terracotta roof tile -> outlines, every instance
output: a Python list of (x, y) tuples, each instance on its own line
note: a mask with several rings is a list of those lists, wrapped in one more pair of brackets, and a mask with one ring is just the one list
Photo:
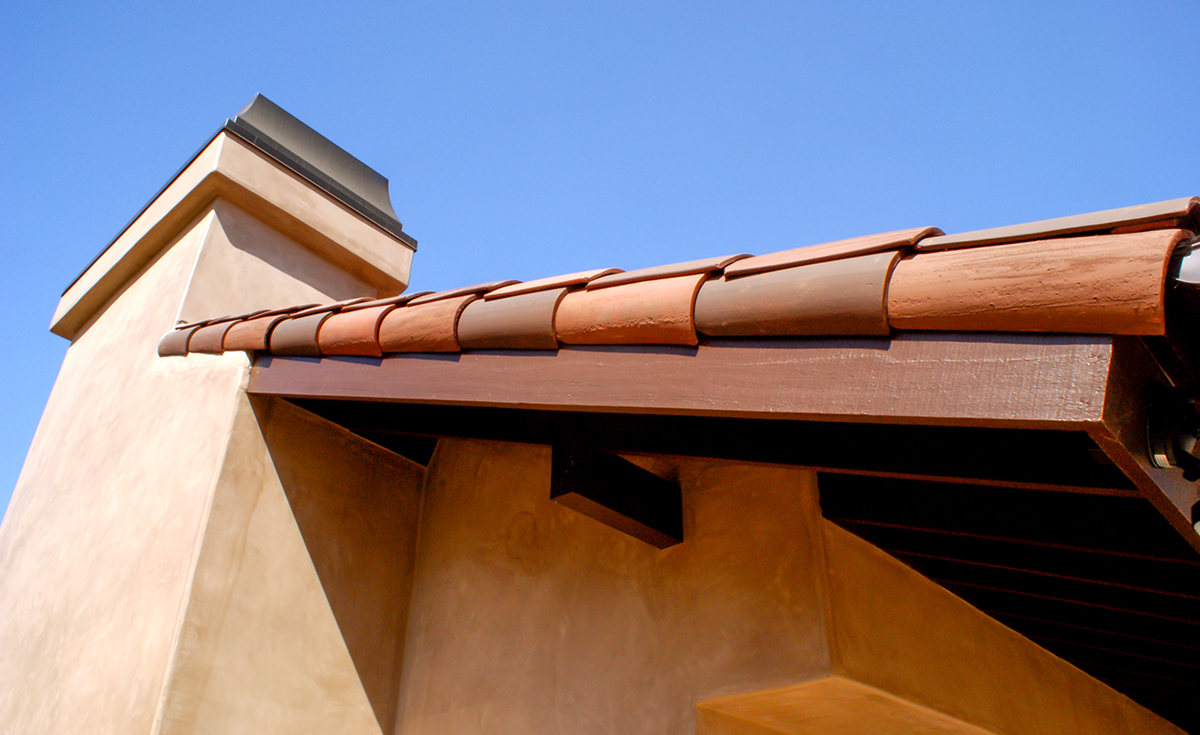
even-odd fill
[(1181, 229), (1118, 235), (1103, 235), (920, 254), (897, 265), (888, 290), (888, 313), (891, 326), (898, 329), (969, 331), (1017, 331), (1124, 334), (1162, 334), (1164, 330), (1164, 300), (1167, 266), (1175, 247), (1187, 236)]
[(457, 352), (460, 348), (457, 336), (457, 323), (462, 310), (479, 296), (477, 292), (469, 292), (463, 295), (428, 301), (416, 300), (405, 307), (392, 310), (385, 315), (378, 329), (378, 341), (382, 352)]
[(296, 319), (312, 315), (337, 311), (344, 307), (371, 301), (370, 297), (358, 297), (325, 304), (315, 305), (295, 311), (289, 316)]
[(198, 328), (193, 332), (187, 346), (188, 353), (219, 354), (224, 351), (224, 338), (229, 329), (237, 322), (230, 321), (215, 323)]
[(568, 291), (566, 287), (519, 294), (505, 298), (476, 300), (466, 306), (458, 321), (458, 339), (463, 349), (529, 349), (552, 350), (558, 347), (555, 325), (555, 314), (561, 300)]
[(339, 314), (358, 310), (383, 306), (393, 305), (397, 306), (406, 304), (416, 299), (433, 294), (431, 291), (425, 291), (379, 299), (367, 300), (361, 301), (344, 306), (339, 310)]
[(414, 306), (445, 299), (455, 298), (466, 295), (479, 295), (520, 282), (513, 280), (505, 280), (481, 284), (428, 294), (412, 300), (409, 305)]
[(621, 269), (611, 268), (585, 271), (520, 283), (516, 283), (493, 290), (485, 294), (485, 298), (489, 300), (504, 298), (527, 293), (566, 287), (583, 285), (595, 279), (613, 274), (622, 273)]
[(188, 343), (193, 333), (201, 327), (195, 326), (188, 327), (186, 326), (169, 332), (160, 340), (157, 350), (159, 357), (182, 356), (188, 354)]
[(312, 310), (306, 310), (283, 320), (274, 327), (269, 336), (269, 349), (273, 354), (282, 355), (317, 357), (321, 355), (318, 345), (317, 336), (322, 324), (333, 314), (331, 310), (312, 312)]
[[(1178, 227), (1185, 220), (1193, 221), (1200, 213), (1200, 198), (1188, 197), (1173, 200), (1034, 222), (925, 239), (916, 246), (918, 251), (932, 251), (1045, 239), (1087, 233), (1106, 233), (1118, 228), (1126, 231), (1130, 228), (1160, 221), (1168, 228)], [(1195, 226), (1194, 221), (1188, 228)]]
[(629, 283), (601, 289), (568, 292), (559, 304), (555, 324), (558, 340), (566, 344), (650, 344), (695, 345), (697, 341), (693, 313), (695, 295), (701, 284), (709, 277), (708, 272)]
[(378, 343), (378, 333), (381, 322), (388, 313), (401, 306), (393, 304), (379, 304), (363, 308), (347, 309), (332, 315), (321, 324), (317, 336), (317, 345), (322, 355), (382, 356), (382, 352)]
[(286, 319), (290, 314), (299, 312), (309, 308), (314, 305), (304, 305), (297, 307), (292, 307), (270, 311), (251, 318), (234, 323), (224, 335), (223, 349), (227, 351), (242, 350), (267, 350), (269, 346), (269, 335), (276, 325)]
[(877, 234), (798, 248), (745, 259), (732, 264), (724, 270), (728, 279), (751, 274), (873, 253), (909, 248), (925, 238), (943, 234), (939, 228), (924, 227)]
[(380, 356), (397, 352), (454, 352), (460, 350), (553, 350), (565, 345), (696, 345), (700, 335), (713, 339), (765, 336), (886, 336), (893, 330), (1162, 334), (1167, 272), (1172, 253), (1200, 218), (1200, 199), (1187, 199), (955, 236), (941, 236), (936, 227), (903, 230), (757, 256), (726, 256), (624, 272), (616, 269), (586, 271), (527, 282), (500, 281), (434, 293), (424, 292), (382, 299), (361, 298), (202, 321), (171, 330), (158, 345), (161, 356), (237, 350), (268, 350), (281, 355), (345, 355)]
[(692, 274), (717, 273), (734, 262), (751, 256), (744, 254), (696, 260), (680, 263), (617, 273), (599, 278), (588, 283), (587, 290), (594, 290), (624, 284)]
[(758, 273), (738, 278), (722, 278), (708, 281), (701, 286), (695, 305), (696, 329), (705, 335), (727, 337), (741, 336), (886, 335), (890, 333), (885, 297), (890, 274), (901, 254), (891, 251)]

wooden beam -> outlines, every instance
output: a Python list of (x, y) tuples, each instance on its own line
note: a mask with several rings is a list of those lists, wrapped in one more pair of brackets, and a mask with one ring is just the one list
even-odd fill
[(1200, 498), (1196, 483), (1185, 480), (1180, 469), (1154, 467), (1149, 458), (1146, 435), (1146, 409), (1150, 392), (1156, 387), (1169, 385), (1171, 380), (1156, 361), (1150, 349), (1138, 337), (1115, 338), (1112, 365), (1108, 381), (1102, 422), (1088, 428), (1089, 435), (1136, 486), (1192, 548), (1200, 552), (1200, 536), (1192, 526), (1190, 509)]
[(560, 410), (988, 427), (1080, 429), (1101, 421), (1113, 338), (1106, 336), (906, 333), (893, 338), (728, 340), (692, 347), (564, 347), (556, 351), (485, 351), (437, 355), (390, 355), (383, 358), (326, 358), (319, 360), (263, 356), (255, 361), (249, 392), (299, 398), (323, 398)]
[(683, 514), (680, 484), (665, 480), (614, 454), (560, 445), (552, 449), (551, 500), (660, 549), (683, 542)]

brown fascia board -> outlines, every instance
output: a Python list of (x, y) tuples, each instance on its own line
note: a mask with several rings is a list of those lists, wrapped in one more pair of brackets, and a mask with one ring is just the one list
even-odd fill
[(934, 333), (900, 333), (891, 338), (728, 339), (692, 347), (650, 346), (563, 347), (555, 352), (513, 350), (457, 353), (448, 356), (391, 354), (379, 359), (341, 358), (337, 360), (304, 361), (259, 354), (250, 379), (249, 392), (284, 397), (409, 402), (453, 405), (734, 417), (1023, 428), (1083, 429), (1101, 420), (1113, 336)]
[(1102, 335), (944, 333), (911, 333), (882, 338), (724, 340), (692, 347), (563, 347), (555, 352), (513, 350), (317, 360), (261, 355), (255, 359), (247, 390), (252, 394), (285, 398), (379, 402), (530, 410), (766, 419), (799, 421), (1073, 431), (1085, 431), (1190, 545), (1200, 552), (1200, 538), (1191, 527), (1190, 508), (1198, 493), (1178, 469), (1153, 468), (1147, 454), (1144, 411), (1147, 386), (1167, 381), (1139, 337)]
[(252, 213), (259, 219), (375, 287), (382, 296), (398, 294), (407, 286), (413, 247), (230, 131), (222, 129), (65, 291), (51, 322), (51, 332), (72, 340), (95, 313), (213, 201), (221, 197)]

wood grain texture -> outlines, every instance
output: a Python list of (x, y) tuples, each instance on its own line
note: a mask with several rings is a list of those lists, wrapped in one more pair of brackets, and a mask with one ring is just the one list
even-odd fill
[(478, 294), (470, 294), (437, 300), (416, 305), (412, 302), (405, 307), (392, 310), (385, 315), (379, 327), (378, 339), (381, 352), (457, 352), (460, 348), (456, 333), (458, 317), (466, 305), (478, 298)]
[(931, 251), (962, 248), (1041, 239), (1088, 232), (1105, 232), (1119, 227), (1124, 228), (1160, 220), (1192, 218), (1200, 205), (1200, 197), (1187, 197), (1167, 201), (1052, 219), (1022, 224), (928, 238), (915, 245), (918, 251)]
[(703, 273), (633, 283), (597, 290), (575, 291), (564, 296), (557, 311), (555, 324), (558, 340), (566, 344), (595, 345), (603, 344), (616, 345), (640, 344), (697, 345), (693, 316), (694, 301), (697, 290), (709, 274)]
[(893, 272), (887, 297), (890, 326), (899, 329), (962, 331), (1015, 331), (1157, 335), (1165, 332), (1164, 298), (1168, 264), (1174, 247), (1185, 237), (1181, 229), (1130, 234), (1069, 238), (922, 254), (900, 262)]
[(943, 234), (939, 228), (924, 227), (877, 234), (809, 246), (743, 259), (729, 265), (725, 270), (726, 276), (730, 278), (774, 270), (874, 253), (907, 248), (927, 237)]
[(733, 255), (702, 259), (617, 273), (601, 277), (589, 282), (586, 287), (591, 290), (642, 281), (694, 274), (719, 272), (731, 263), (750, 257), (746, 254)]
[(885, 252), (863, 256), (759, 273), (744, 277), (709, 280), (702, 285), (696, 299), (695, 316), (697, 331), (710, 336), (803, 336), (826, 335), (857, 336), (887, 336), (890, 332), (886, 310), (885, 297), (890, 271), (899, 258), (898, 252)]
[(559, 302), (567, 292), (566, 287), (532, 292), (494, 300), (477, 300), (467, 305), (460, 316), (458, 326), (458, 338), (462, 349), (520, 349), (553, 350), (558, 348), (555, 326), (555, 312)]
[(718, 416), (1036, 428), (1081, 428), (1101, 420), (1111, 347), (1109, 336), (909, 334), (890, 339), (731, 340), (696, 347), (565, 347), (555, 352), (464, 353), (451, 356), (389, 356), (382, 358), (328, 358), (319, 362), (262, 356), (255, 362), (249, 391), (291, 397), (358, 399), (463, 405)]

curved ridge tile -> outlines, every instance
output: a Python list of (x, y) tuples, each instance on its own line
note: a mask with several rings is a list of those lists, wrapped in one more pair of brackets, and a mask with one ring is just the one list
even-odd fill
[(159, 357), (178, 356), (186, 356), (188, 352), (188, 344), (193, 333), (201, 327), (197, 326), (189, 326), (185, 326), (168, 332), (160, 341), (157, 350)]
[(917, 251), (937, 251), (1044, 239), (1093, 232), (1103, 232), (1117, 228), (1128, 230), (1159, 221), (1194, 220), (1200, 213), (1200, 197), (1186, 197), (1167, 201), (1001, 227), (929, 238), (917, 245)]
[(385, 315), (400, 306), (396, 304), (383, 304), (369, 307), (343, 311), (332, 315), (321, 325), (317, 334), (317, 346), (322, 355), (370, 356), (377, 357), (382, 355), (378, 340), (379, 327)]
[(211, 324), (199, 328), (194, 331), (188, 345), (188, 353), (213, 354), (220, 354), (224, 351), (223, 346), (225, 335), (237, 322), (230, 321)]
[(500, 299), (528, 293), (572, 286), (584, 285), (595, 279), (622, 272), (621, 269), (609, 268), (585, 271), (539, 279), (532, 281), (516, 283), (496, 289), (485, 294), (484, 298), (489, 300)]
[(643, 281), (600, 289), (568, 292), (561, 301), (555, 317), (555, 326), (558, 340), (566, 344), (590, 345), (603, 344), (651, 344), (694, 345), (698, 344), (693, 315), (695, 294), (709, 274), (703, 273)]
[(703, 335), (724, 337), (763, 336), (883, 336), (890, 334), (886, 308), (886, 295), (890, 273), (901, 256), (897, 250), (764, 272), (733, 279), (725, 278), (710, 280), (702, 285), (696, 299), (695, 312), (696, 329)]
[(859, 256), (873, 253), (904, 249), (912, 246), (926, 238), (943, 234), (937, 227), (922, 227), (881, 233), (808, 246), (752, 257), (733, 263), (725, 269), (726, 278), (733, 278), (775, 270)]
[(895, 329), (963, 331), (1003, 331), (1158, 335), (1165, 332), (1164, 299), (1168, 265), (1175, 246), (1187, 236), (1183, 230), (1164, 230), (1120, 235), (1104, 235), (996, 245), (985, 248), (920, 253), (899, 263), (892, 274), (888, 296), (889, 322)]
[(291, 318), (300, 318), (309, 316), (315, 314), (325, 313), (339, 310), (347, 306), (361, 303), (371, 301), (371, 297), (357, 297), (330, 303), (316, 305), (296, 310), (291, 313)]
[(345, 313), (363, 309), (371, 308), (390, 305), (400, 306), (408, 303), (416, 299), (432, 294), (433, 292), (427, 291), (409, 294), (399, 295), (386, 298), (363, 301), (343, 306), (338, 313)]
[(312, 307), (310, 304), (269, 311), (254, 317), (234, 323), (224, 335), (223, 346), (224, 351), (249, 350), (266, 350), (269, 345), (269, 335), (275, 326), (293, 314)]
[(411, 307), (436, 301), (468, 295), (478, 295), (493, 291), (520, 282), (513, 280), (505, 280), (464, 287), (425, 295), (408, 302)]
[(393, 309), (386, 314), (379, 325), (378, 341), (381, 352), (456, 352), (460, 350), (457, 334), (457, 323), (462, 310), (470, 303), (479, 298), (478, 292), (421, 303), (411, 302), (405, 307)]
[(301, 316), (293, 316), (283, 320), (274, 327), (268, 338), (270, 352), (275, 355), (317, 357), (321, 355), (318, 345), (317, 336), (322, 324), (332, 315), (332, 311), (319, 311), (315, 313), (300, 312)]
[(497, 299), (479, 299), (467, 305), (459, 318), (457, 332), (459, 343), (463, 349), (512, 349), (553, 350), (559, 348), (555, 328), (555, 313), (559, 303), (568, 291), (567, 287), (549, 290), (540, 290)]
[(702, 259), (612, 274), (593, 280), (587, 284), (587, 289), (592, 290), (630, 283), (702, 273), (717, 273), (733, 262), (750, 257), (747, 253), (713, 258)]

